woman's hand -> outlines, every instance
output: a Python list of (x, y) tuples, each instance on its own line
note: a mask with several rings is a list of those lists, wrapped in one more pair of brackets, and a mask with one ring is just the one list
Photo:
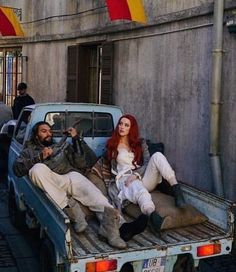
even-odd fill
[(135, 175), (132, 175), (128, 176), (128, 177), (125, 181), (124, 183), (127, 188), (133, 181), (137, 179), (137, 176)]

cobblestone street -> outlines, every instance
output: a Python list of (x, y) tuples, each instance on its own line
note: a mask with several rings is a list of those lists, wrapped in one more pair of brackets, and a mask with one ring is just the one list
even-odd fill
[(0, 232), (0, 271), (17, 271), (16, 264), (14, 257), (11, 252), (11, 251), (7, 242), (4, 238), (4, 237)]
[(33, 239), (33, 235), (28, 232), (26, 233), (21, 233), (11, 225), (10, 220), (8, 213), (8, 196), (7, 191), (3, 182), (1, 182), (0, 185), (0, 272), (38, 272), (40, 271), (39, 267), (38, 254), (39, 242), (35, 239)]

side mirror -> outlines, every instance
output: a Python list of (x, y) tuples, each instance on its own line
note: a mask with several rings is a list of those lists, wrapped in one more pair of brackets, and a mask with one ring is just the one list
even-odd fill
[(15, 126), (16, 125), (9, 125), (7, 129), (7, 136), (10, 138), (12, 138), (14, 132)]

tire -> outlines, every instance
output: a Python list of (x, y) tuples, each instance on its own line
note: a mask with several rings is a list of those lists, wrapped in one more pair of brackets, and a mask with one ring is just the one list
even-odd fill
[(194, 266), (194, 262), (193, 258), (191, 254), (185, 253), (187, 254), (182, 254), (178, 256), (177, 260), (173, 268), (173, 272), (198, 272), (200, 271), (199, 268), (195, 268)]
[(26, 216), (25, 212), (19, 210), (18, 206), (17, 206), (15, 194), (14, 190), (11, 186), (8, 197), (8, 208), (10, 220), (13, 226), (18, 229), (22, 231), (27, 229), (26, 220)]
[(41, 272), (61, 272), (65, 271), (64, 266), (65, 265), (60, 266), (62, 265), (57, 266), (56, 261), (56, 256), (54, 246), (51, 241), (47, 238), (45, 238), (42, 242), (40, 250), (40, 262)]
[(121, 272), (134, 272), (134, 269), (132, 264), (128, 262), (129, 263), (125, 263), (122, 267), (120, 271)]

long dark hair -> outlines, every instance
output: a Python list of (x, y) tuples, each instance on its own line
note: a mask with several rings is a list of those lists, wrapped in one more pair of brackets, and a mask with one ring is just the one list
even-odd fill
[(36, 137), (38, 134), (39, 127), (42, 125), (46, 125), (50, 127), (51, 129), (51, 126), (48, 122), (44, 121), (40, 121), (38, 122), (33, 126), (31, 134), (31, 138), (30, 140), (35, 143), (37, 142), (37, 138)]

